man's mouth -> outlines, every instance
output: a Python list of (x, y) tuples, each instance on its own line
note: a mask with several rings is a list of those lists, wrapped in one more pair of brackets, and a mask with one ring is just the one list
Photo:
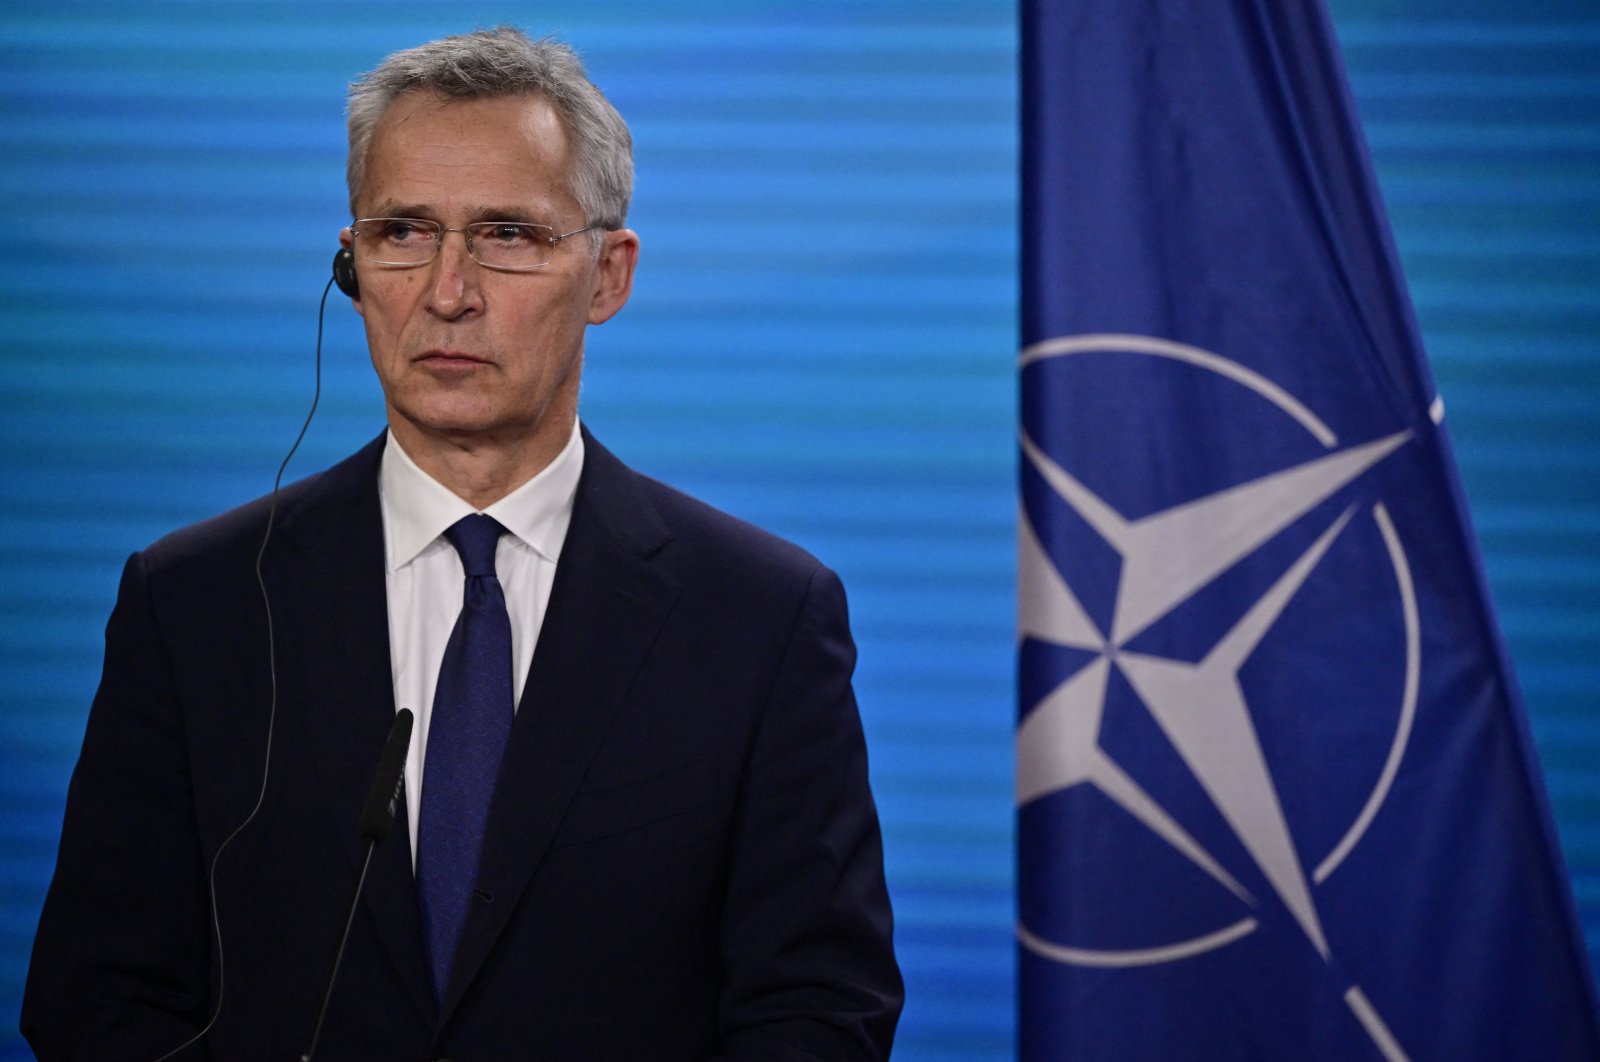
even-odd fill
[(444, 350), (428, 350), (413, 360), (418, 364), (436, 368), (468, 367), (491, 364), (488, 359), (460, 351)]

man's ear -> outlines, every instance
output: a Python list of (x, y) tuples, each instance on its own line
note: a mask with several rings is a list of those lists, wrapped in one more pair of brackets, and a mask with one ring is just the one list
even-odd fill
[(597, 261), (598, 269), (588, 317), (589, 324), (602, 324), (619, 311), (629, 298), (639, 251), (639, 239), (635, 232), (625, 228), (604, 233), (604, 241)]
[[(340, 230), (338, 238), (341, 248), (353, 254), (354, 239), (351, 227), (347, 226)], [(359, 294), (351, 296), (352, 306), (359, 315), (362, 311), (362, 306)], [(351, 263), (352, 277), (354, 274), (354, 262), (352, 257)], [(344, 285), (339, 284), (341, 291), (345, 290)]]

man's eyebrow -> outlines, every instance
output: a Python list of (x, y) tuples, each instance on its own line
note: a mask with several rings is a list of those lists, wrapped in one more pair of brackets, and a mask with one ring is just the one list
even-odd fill
[(475, 211), (472, 217), (472, 222), (495, 221), (503, 221), (547, 225), (548, 221), (546, 215), (523, 205), (517, 206), (499, 205), (482, 207)]
[(430, 209), (418, 204), (386, 204), (372, 208), (373, 212), (369, 216), (373, 217), (396, 218), (410, 218), (422, 220), (435, 220), (434, 216)]
[[(550, 225), (546, 215), (525, 206), (499, 205), (490, 205), (477, 208), (469, 217), (468, 223), (500, 221)], [(437, 211), (428, 206), (416, 203), (387, 204), (374, 209), (373, 217), (400, 218), (412, 218), (421, 220), (440, 221)]]

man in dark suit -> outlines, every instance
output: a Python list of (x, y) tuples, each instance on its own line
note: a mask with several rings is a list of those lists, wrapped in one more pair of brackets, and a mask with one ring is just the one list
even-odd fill
[(354, 823), (397, 707), (418, 712), (399, 825), (376, 853), (317, 1052), (326, 1059), (869, 1059), (887, 1057), (902, 997), (862, 735), (849, 682), (854, 658), (839, 581), (806, 553), (628, 470), (576, 423), (584, 331), (620, 310), (630, 292), (639, 240), (623, 226), (632, 174), (628, 131), (565, 47), (501, 28), (398, 52), (351, 89), (351, 225), (341, 235), (344, 271), (386, 398), (389, 432), (340, 465), (254, 504), (170, 536), (130, 559), (107, 633), (105, 669), (72, 783), (58, 864), (35, 944), (22, 1027), (42, 1059), (293, 1058), (304, 1048), (364, 849)]

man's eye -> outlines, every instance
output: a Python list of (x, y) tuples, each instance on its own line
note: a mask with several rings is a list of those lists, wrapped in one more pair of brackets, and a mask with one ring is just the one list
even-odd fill
[(535, 226), (516, 223), (487, 223), (481, 231), (482, 238), (499, 245), (511, 247), (531, 246), (539, 241), (539, 229)]
[(415, 244), (425, 242), (434, 236), (428, 227), (414, 221), (399, 219), (393, 219), (383, 222), (378, 234), (381, 239), (391, 244)]

